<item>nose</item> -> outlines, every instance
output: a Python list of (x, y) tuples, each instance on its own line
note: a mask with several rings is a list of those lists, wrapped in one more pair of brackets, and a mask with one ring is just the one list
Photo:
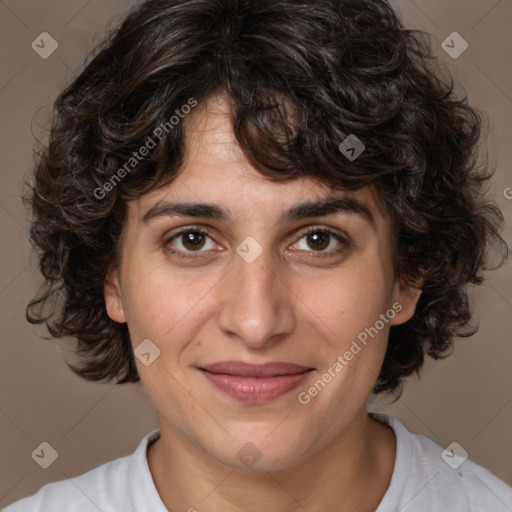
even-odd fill
[(238, 339), (251, 349), (263, 349), (276, 343), (294, 331), (296, 323), (293, 301), (293, 293), (284, 281), (284, 276), (280, 276), (278, 267), (272, 264), (271, 258), (267, 255), (269, 251), (264, 250), (262, 254), (254, 261), (249, 263), (237, 255), (223, 287), (223, 297), (218, 315), (218, 324), (224, 334)]

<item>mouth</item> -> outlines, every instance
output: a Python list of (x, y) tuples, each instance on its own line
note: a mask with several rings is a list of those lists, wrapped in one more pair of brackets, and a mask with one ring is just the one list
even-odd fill
[(309, 376), (314, 369), (291, 363), (278, 362), (268, 363), (261, 365), (248, 364), (240, 361), (226, 361), (204, 366), (199, 368), (202, 374), (218, 389), (240, 401), (248, 403), (263, 403), (280, 397), (297, 387)]

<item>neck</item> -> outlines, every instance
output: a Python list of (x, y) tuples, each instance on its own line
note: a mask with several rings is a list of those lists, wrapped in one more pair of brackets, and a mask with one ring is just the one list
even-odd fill
[(227, 512), (266, 510), (270, 512), (292, 512), (336, 510), (340, 512), (356, 510), (374, 512), (389, 486), (393, 469), (396, 449), (395, 437), (391, 428), (368, 417), (365, 408), (360, 410), (350, 424), (330, 442), (298, 465), (276, 471), (245, 471), (221, 463), (170, 427), (163, 419), (159, 419), (161, 437), (148, 448), (148, 462), (156, 487), (165, 506), (170, 510), (198, 510), (205, 512), (222, 510)]

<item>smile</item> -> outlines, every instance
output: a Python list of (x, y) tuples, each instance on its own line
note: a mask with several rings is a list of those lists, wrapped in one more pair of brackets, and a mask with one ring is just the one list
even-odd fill
[(241, 362), (234, 361), (213, 364), (208, 366), (199, 368), (203, 375), (218, 389), (240, 401), (248, 403), (263, 403), (280, 397), (297, 387), (309, 376), (313, 369), (290, 363), (268, 363), (264, 365), (253, 365)]

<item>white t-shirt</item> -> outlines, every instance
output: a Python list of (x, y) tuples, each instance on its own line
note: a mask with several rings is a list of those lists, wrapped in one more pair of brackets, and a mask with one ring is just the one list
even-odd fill
[[(442, 457), (443, 448), (423, 436), (412, 434), (395, 418), (381, 414), (371, 413), (372, 417), (393, 427), (397, 441), (397, 451), (391, 483), (376, 512), (512, 512), (512, 488), (487, 470), (467, 459), (454, 470)], [(154, 430), (144, 437), (134, 453), (107, 463), (77, 477), (45, 485), (34, 495), (20, 500), (5, 508), (4, 512), (168, 512), (160, 498), (149, 469), (146, 454), (148, 444), (159, 436), (159, 430)], [(454, 466), (453, 459), (454, 452), (448, 452), (450, 461)]]

